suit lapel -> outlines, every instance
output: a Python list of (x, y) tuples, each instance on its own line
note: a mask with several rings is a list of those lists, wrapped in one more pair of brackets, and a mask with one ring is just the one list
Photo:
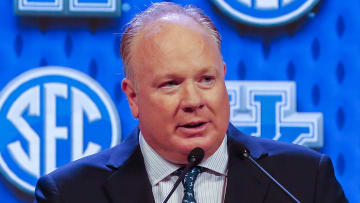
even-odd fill
[(251, 164), (248, 160), (242, 159), (242, 148), (245, 147), (250, 151), (251, 155), (255, 159), (260, 159), (266, 155), (262, 147), (257, 145), (253, 140), (251, 141), (248, 139), (253, 139), (249, 136), (241, 133), (235, 127), (230, 124), (228, 131), (228, 148), (229, 152), (228, 175), (228, 179), (225, 200), (226, 203), (238, 203), (242, 202), (246, 203), (251, 202), (263, 202), (269, 185), (269, 180), (265, 177), (255, 168)]
[(138, 129), (137, 129), (119, 146), (119, 150), (114, 153), (113, 154), (108, 163), (108, 166), (114, 170), (113, 174), (109, 177), (103, 185), (106, 194), (110, 201), (114, 203), (126, 203), (130, 202), (139, 203), (155, 203), (154, 198), (152, 193), (152, 189), (145, 167), (143, 159), (140, 148), (138, 142)]
[(130, 202), (139, 203), (154, 203), (154, 200), (151, 187), (144, 164), (141, 152), (138, 146), (127, 162), (112, 174), (104, 185), (107, 194), (111, 202), (118, 203), (126, 203)]

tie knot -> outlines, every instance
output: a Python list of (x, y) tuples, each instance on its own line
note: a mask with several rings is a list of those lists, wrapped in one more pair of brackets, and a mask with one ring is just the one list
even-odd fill
[[(188, 172), (187, 172), (185, 176), (187, 175), (193, 176), (197, 175), (196, 176), (200, 173), (203, 172), (203, 168), (199, 166), (195, 166)], [(179, 176), (184, 172), (185, 168), (186, 167), (182, 167), (178, 169), (173, 173), (173, 174), (177, 176)]]

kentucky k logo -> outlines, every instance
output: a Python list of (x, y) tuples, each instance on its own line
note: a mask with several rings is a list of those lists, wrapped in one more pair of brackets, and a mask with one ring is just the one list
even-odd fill
[(117, 111), (110, 98), (98, 83), (83, 73), (68, 68), (52, 67), (43, 67), (26, 72), (11, 81), (2, 91), (0, 95), (0, 127), (1, 131), (0, 142), (0, 172), (11, 182), (24, 191), (33, 192), (38, 178), (69, 162), (100, 151), (120, 143), (120, 123)]
[(232, 123), (245, 133), (255, 136), (298, 144), (316, 148), (322, 147), (323, 143), (323, 117), (321, 113), (298, 113), (296, 110), (296, 87), (294, 82), (249, 82), (227, 81), (226, 84), (230, 99), (230, 119)]

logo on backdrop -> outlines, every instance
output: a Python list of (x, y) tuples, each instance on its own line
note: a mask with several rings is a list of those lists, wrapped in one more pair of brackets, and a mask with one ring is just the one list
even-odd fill
[(86, 75), (73, 69), (58, 67), (43, 67), (28, 71), (13, 79), (2, 91), (0, 95), (0, 128), (2, 132), (0, 139), (0, 170), (7, 179), (24, 191), (33, 192), (38, 178), (69, 162), (100, 151), (120, 143), (121, 137), (120, 120), (116, 109), (111, 99), (104, 89), (95, 81)]
[(310, 11), (320, 0), (212, 0), (221, 10), (234, 19), (238, 21), (250, 24), (262, 26), (269, 26), (285, 24), (293, 21), (304, 15)]
[(121, 0), (14, 0), (14, 5), (16, 14), (23, 15), (50, 15), (73, 16), (119, 16), (121, 11), (120, 8)]
[(303, 145), (310, 147), (319, 148), (323, 146), (323, 117), (321, 113), (298, 113), (296, 110), (296, 86), (294, 82), (265, 82), (259, 81), (253, 82), (225, 81), (229, 95), (230, 103), (230, 121), (237, 127), (244, 132), (253, 136), (261, 137)]

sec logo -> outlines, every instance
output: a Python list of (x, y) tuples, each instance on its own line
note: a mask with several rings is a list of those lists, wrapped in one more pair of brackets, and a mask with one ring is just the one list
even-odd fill
[(83, 73), (69, 68), (57, 67), (44, 67), (31, 70), (22, 74), (10, 82), (2, 91), (0, 95), (0, 127), (2, 131), (0, 138), (0, 171), (9, 181), (22, 190), (32, 193), (38, 178), (69, 162), (100, 151), (118, 144), (121, 139), (120, 120), (116, 109), (111, 99), (103, 88), (95, 81)]
[(263, 26), (272, 26), (285, 24), (294, 21), (308, 12), (320, 1), (318, 0), (212, 0), (221, 10), (234, 19), (238, 21), (254, 25)]

